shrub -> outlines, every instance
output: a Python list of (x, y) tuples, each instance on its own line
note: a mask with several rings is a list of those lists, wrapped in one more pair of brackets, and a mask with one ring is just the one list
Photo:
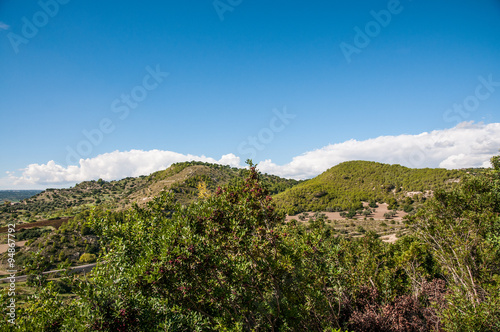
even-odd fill
[(361, 233), (365, 233), (367, 231), (361, 226), (357, 226), (356, 229), (357, 232)]
[(16, 241), (21, 241), (31, 239), (35, 239), (51, 231), (49, 230), (45, 230), (35, 227), (31, 229), (26, 229), (21, 231), (16, 234)]
[(346, 215), (346, 217), (350, 219), (351, 218), (352, 218), (357, 214), (356, 210), (350, 210)]
[(70, 293), (72, 289), (71, 285), (67, 282), (63, 280), (55, 280), (57, 281), (52, 281), (54, 291), (60, 294), (66, 294)]
[(97, 257), (96, 256), (95, 254), (85, 253), (84, 254), (83, 253), (79, 259), (79, 260), (81, 263), (85, 263), (87, 264), (95, 262)]

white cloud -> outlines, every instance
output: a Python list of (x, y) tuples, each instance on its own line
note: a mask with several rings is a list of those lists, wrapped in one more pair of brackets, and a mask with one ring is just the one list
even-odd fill
[[(313, 177), (342, 162), (352, 160), (364, 160), (403, 165), (416, 168), (425, 167), (461, 168), (468, 167), (490, 167), (489, 158), (498, 154), (500, 146), (500, 123), (486, 124), (469, 122), (464, 122), (451, 129), (437, 130), (414, 135), (383, 136), (362, 141), (352, 140), (335, 144), (331, 144), (316, 150), (294, 157), (290, 163), (278, 165), (269, 160), (259, 162), (258, 169), (263, 172), (289, 178), (304, 179)], [(133, 150), (122, 152), (117, 151), (100, 155), (96, 157), (80, 160), (79, 165), (61, 166), (52, 161), (45, 164), (32, 164), (21, 170), (19, 176), (9, 171), (6, 178), (0, 178), (0, 188), (40, 188), (65, 186), (87, 180), (102, 178), (106, 180), (113, 180), (132, 176), (147, 175), (153, 172), (164, 169), (176, 162), (195, 160), (240, 167), (241, 159), (233, 154), (224, 155), (219, 160), (204, 156), (187, 155), (169, 151), (153, 150), (148, 151)]]
[(500, 123), (494, 123), (486, 125), (481, 123), (464, 122), (451, 129), (436, 130), (429, 133), (425, 132), (417, 135), (382, 136), (362, 141), (352, 140), (336, 144), (332, 144), (316, 150), (307, 152), (292, 159), (290, 163), (283, 165), (277, 165), (268, 159), (258, 164), (261, 171), (289, 178), (304, 179), (313, 177), (342, 162), (352, 160), (364, 160), (395, 164), (416, 168), (427, 167), (439, 167), (451, 169), (470, 167), (490, 167), (489, 159), (498, 153), (500, 146)]
[(11, 27), (10, 26), (1, 21), (0, 22), (0, 30), (7, 30)]
[(178, 162), (195, 160), (226, 165), (239, 166), (239, 158), (233, 154), (229, 154), (225, 155), (219, 160), (204, 156), (186, 155), (170, 151), (152, 150), (148, 151), (134, 150), (122, 152), (116, 151), (100, 155), (94, 158), (80, 159), (78, 166), (72, 165), (65, 167), (57, 164), (52, 160), (45, 164), (31, 164), (21, 170), (21, 175), (17, 176), (12, 172), (8, 172), (8, 177), (0, 180), (0, 187), (33, 188), (52, 186), (62, 186), (77, 183), (83, 181), (101, 178), (105, 180), (114, 180), (132, 176), (133, 177), (150, 174), (156, 171), (166, 169), (172, 164)]

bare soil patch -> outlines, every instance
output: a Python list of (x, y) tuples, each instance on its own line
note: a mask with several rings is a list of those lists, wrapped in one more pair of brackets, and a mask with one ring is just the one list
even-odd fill
[[(0, 244), (0, 254), (7, 252), (9, 245), (7, 244)], [(20, 241), (16, 242), (16, 247), (20, 247), (24, 246), (27, 241)], [(1, 275), (1, 270), (0, 273)]]
[[(37, 227), (47, 226), (51, 226), (57, 229), (64, 223), (68, 221), (68, 220), (72, 218), (63, 218), (59, 219), (49, 220), (44, 220), (36, 222), (30, 223), (16, 224), (15, 228), (16, 230), (17, 231), (21, 229), (27, 229)], [(8, 230), (8, 226), (4, 226), (6, 227), (0, 227), (0, 233), (6, 233)]]
[(381, 237), (382, 241), (389, 243), (393, 243), (397, 241), (397, 237), (396, 234), (389, 234), (391, 235), (383, 236)]
[[(403, 234), (407, 233), (407, 228), (402, 219), (408, 214), (403, 211), (397, 211), (396, 215), (389, 219), (384, 218), (384, 214), (390, 211), (387, 203), (380, 203), (373, 213), (365, 217), (364, 215), (357, 215), (353, 218), (345, 218), (341, 217), (339, 212), (320, 212), (327, 217), (326, 224), (331, 227), (340, 235), (355, 238), (363, 237), (365, 232), (370, 231), (376, 232), (384, 242), (393, 243), (397, 241), (399, 233)], [(304, 213), (286, 217), (286, 221), (288, 222), (294, 219), (300, 223), (306, 225), (314, 218), (315, 212), (306, 212)], [(305, 215), (305, 219), (301, 220), (298, 216)], [(368, 203), (363, 203), (364, 207), (368, 206)]]
[[(375, 207), (375, 212), (368, 216), (368, 218), (372, 218), (375, 220), (387, 220), (384, 218), (384, 214), (390, 211), (387, 203), (380, 203), (376, 209)], [(345, 219), (340, 216), (340, 212), (322, 212), (331, 220), (341, 220)], [(403, 211), (397, 211), (397, 215), (392, 218), (392, 220), (400, 221), (408, 214)], [(293, 219), (298, 219), (299, 214), (291, 216), (287, 216), (286, 219), (287, 222)], [(353, 219), (359, 220), (363, 220), (365, 216), (356, 215)], [(368, 206), (368, 203), (364, 202), (363, 205), (364, 207)], [(314, 212), (309, 212), (308, 213), (313, 216)]]

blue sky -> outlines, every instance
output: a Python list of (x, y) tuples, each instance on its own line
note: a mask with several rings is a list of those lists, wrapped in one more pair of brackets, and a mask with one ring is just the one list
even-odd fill
[(74, 1), (62, 0), (22, 1), (7, 0), (0, 3), (0, 141), (0, 189), (59, 187), (94, 178), (112, 179), (150, 173), (177, 161), (195, 159), (240, 165), (248, 158), (260, 163), (263, 171), (296, 178), (312, 177), (344, 160), (360, 159), (399, 163), (411, 167), (448, 167), (484, 166), (500, 147), (500, 1), (337, 1), (242, 1), (238, 0), (194, 1)]

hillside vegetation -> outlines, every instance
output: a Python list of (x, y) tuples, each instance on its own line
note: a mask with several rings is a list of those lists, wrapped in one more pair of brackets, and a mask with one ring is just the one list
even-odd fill
[[(174, 193), (175, 200), (181, 203), (186, 204), (195, 200), (197, 196), (199, 183), (204, 182), (209, 190), (215, 190), (218, 186), (222, 186), (241, 176), (243, 170), (228, 166), (199, 162), (183, 162), (174, 164), (165, 170), (155, 172), (148, 176), (130, 177), (116, 181), (105, 181), (101, 179), (92, 181), (86, 181), (78, 184), (71, 188), (63, 189), (48, 189), (15, 205), (5, 204), (0, 207), (0, 225), (4, 224), (9, 221), (33, 222), (38, 220), (76, 215), (85, 210), (97, 205), (109, 210), (124, 210), (130, 208), (135, 203), (143, 206), (154, 197), (165, 191), (170, 191)], [(299, 181), (281, 178), (273, 175), (265, 174), (262, 181), (268, 186), (271, 193), (276, 194), (300, 182)]]
[(397, 165), (393, 165), (364, 161), (348, 161), (331, 168), (320, 175), (283, 192), (275, 197), (277, 205), (291, 215), (306, 211), (342, 211), (362, 208), (361, 201), (368, 201), (385, 202), (391, 205), (391, 209), (410, 205), (416, 202), (422, 202), (437, 188), (449, 187), (458, 182), (466, 173), (465, 171), (440, 169), (413, 169)]

